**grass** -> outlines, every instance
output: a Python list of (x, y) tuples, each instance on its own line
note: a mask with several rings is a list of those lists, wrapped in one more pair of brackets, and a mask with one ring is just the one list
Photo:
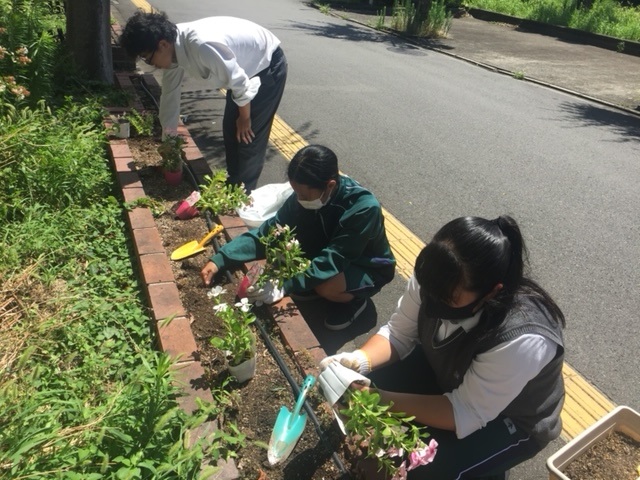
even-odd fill
[(625, 6), (615, 0), (595, 0), (590, 8), (579, 8), (576, 0), (542, 0), (533, 2), (521, 0), (465, 0), (465, 5), (511, 15), (520, 18), (528, 19), (568, 27), (618, 38), (625, 40), (640, 41), (640, 7)]
[[(212, 468), (201, 469), (203, 459), (222, 456), (239, 441), (232, 431), (212, 445), (189, 441), (189, 431), (218, 412), (206, 404), (192, 416), (179, 408), (171, 371), (172, 361), (156, 349), (148, 314), (131, 260), (131, 240), (125, 235), (124, 206), (114, 196), (114, 179), (108, 165), (101, 98), (117, 97), (103, 87), (98, 91), (78, 78), (63, 80), (66, 97), (50, 97), (50, 88), (35, 88), (29, 72), (20, 69), (22, 83), (33, 88), (28, 103), (7, 95), (0, 97), (0, 291), (0, 478), (103, 479), (149, 478), (160, 479), (196, 479), (211, 473)], [(3, 26), (15, 41), (30, 45), (30, 29), (23, 29), (27, 12), (32, 26), (37, 24), (37, 1), (3, 2), (0, 9), (15, 8)], [(15, 64), (0, 64), (0, 76), (12, 74)], [(49, 70), (35, 75), (54, 85)]]

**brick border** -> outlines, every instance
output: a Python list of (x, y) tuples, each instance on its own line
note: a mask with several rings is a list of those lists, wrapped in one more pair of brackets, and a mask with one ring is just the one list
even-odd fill
[[(158, 348), (176, 360), (176, 380), (186, 394), (179, 399), (180, 406), (186, 411), (193, 411), (196, 407), (196, 398), (213, 401), (211, 392), (203, 386), (204, 370), (197, 359), (197, 348), (188, 317), (180, 298), (167, 253), (162, 245), (161, 238), (150, 210), (146, 208), (136, 208), (127, 213), (129, 232), (133, 241), (142, 284), (158, 339)], [(306, 369), (297, 358), (303, 353), (318, 361), (327, 355), (290, 297), (286, 297), (269, 308), (269, 312), (280, 329), (282, 341), (293, 351), (293, 361), (302, 373), (319, 373), (314, 369)], [(126, 139), (111, 138), (109, 142), (109, 157), (124, 200), (129, 202), (146, 196)], [(177, 133), (187, 138), (187, 163), (194, 173), (198, 184), (204, 183), (204, 175), (211, 175), (212, 171), (191, 136), (187, 127), (180, 123)], [(115, 72), (116, 83), (121, 88), (132, 93), (131, 109), (144, 110), (142, 103), (135, 93), (131, 77), (140, 75), (131, 71)], [(227, 241), (247, 231), (247, 227), (239, 217), (229, 216), (219, 216), (216, 220), (225, 227), (224, 233)], [(153, 86), (158, 86), (153, 76), (144, 74), (144, 81)], [(110, 114), (125, 113), (128, 108), (108, 109)], [(112, 119), (108, 116), (104, 121), (105, 128), (112, 128)], [(251, 264), (245, 264), (243, 268), (246, 272)]]

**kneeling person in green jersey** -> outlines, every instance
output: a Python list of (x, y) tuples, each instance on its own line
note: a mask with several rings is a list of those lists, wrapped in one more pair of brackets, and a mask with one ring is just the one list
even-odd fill
[(202, 269), (201, 276), (206, 286), (210, 285), (213, 277), (220, 269), (234, 267), (246, 262), (266, 257), (264, 246), (260, 241), (277, 224), (292, 227), (306, 257), (310, 260), (310, 266), (304, 273), (286, 280), (280, 289), (273, 281), (248, 296), (251, 301), (276, 302), (288, 293), (295, 299), (322, 297), (330, 302), (325, 321), (327, 329), (338, 330), (346, 328), (365, 310), (368, 299), (393, 279), (396, 263), (387, 238), (380, 204), (373, 194), (348, 177), (340, 174), (336, 154), (325, 146), (311, 145), (298, 151), (288, 166), (288, 178), (294, 191), (275, 215), (260, 226), (241, 235), (222, 247)]

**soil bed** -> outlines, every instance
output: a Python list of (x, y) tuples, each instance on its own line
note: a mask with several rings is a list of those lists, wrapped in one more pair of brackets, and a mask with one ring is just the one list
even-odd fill
[[(283, 405), (292, 410), (295, 400), (291, 387), (257, 331), (257, 369), (255, 378), (241, 385), (233, 381), (228, 385), (237, 393), (238, 399), (235, 412), (224, 420), (234, 422), (247, 438), (235, 462), (242, 478), (270, 480), (289, 479), (327, 479), (350, 478), (342, 474), (330, 455), (336, 450), (346, 469), (350, 469), (350, 463), (342, 453), (342, 437), (328, 408), (315, 388), (309, 398), (309, 402), (318, 418), (324, 437), (322, 441), (309, 418), (303, 435), (289, 459), (276, 467), (269, 467), (266, 449), (279, 409)], [(207, 296), (208, 288), (204, 287), (200, 278), (200, 271), (214, 251), (210, 244), (206, 251), (180, 261), (170, 262), (184, 307), (190, 319), (191, 327), (199, 349), (198, 358), (205, 370), (210, 387), (220, 386), (228, 376), (223, 353), (209, 344), (211, 338), (222, 334), (221, 322), (213, 311), (214, 301)], [(177, 220), (171, 212), (176, 203), (186, 198), (194, 189), (186, 173), (182, 184), (176, 187), (167, 185), (158, 167), (159, 157), (157, 150), (160, 141), (149, 138), (130, 138), (129, 145), (147, 197), (161, 202), (166, 213), (156, 217), (156, 224), (168, 256), (176, 248), (189, 241), (202, 239), (209, 229), (203, 217), (186, 220)], [(298, 384), (302, 382), (303, 376), (279, 337), (279, 333), (267, 309), (254, 307), (254, 312), (269, 334), (272, 341)], [(230, 278), (223, 274), (216, 275), (215, 284), (224, 286), (227, 291), (223, 296), (224, 302), (235, 303), (236, 286), (242, 276), (242, 272), (232, 272)], [(224, 235), (218, 235), (217, 240), (224, 243)]]
[(639, 474), (640, 462), (640, 443), (619, 432), (612, 432), (607, 438), (595, 444), (582, 455), (568, 465), (563, 473), (572, 480), (636, 480)]

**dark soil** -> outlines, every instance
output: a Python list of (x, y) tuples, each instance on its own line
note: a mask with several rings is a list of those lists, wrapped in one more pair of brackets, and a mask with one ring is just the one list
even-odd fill
[[(342, 451), (342, 437), (328, 408), (315, 388), (308, 399), (320, 423), (321, 439), (310, 418), (298, 444), (287, 461), (275, 467), (268, 466), (266, 448), (281, 405), (292, 411), (295, 399), (292, 389), (257, 330), (257, 372), (254, 378), (241, 385), (234, 382), (230, 384), (239, 396), (237, 410), (225, 420), (235, 422), (248, 439), (235, 460), (242, 479), (329, 479), (346, 478), (332, 458), (332, 453), (337, 450), (338, 457), (347, 470), (351, 468)], [(219, 386), (228, 376), (223, 353), (210, 345), (210, 338), (222, 334), (221, 323), (213, 311), (214, 301), (207, 297), (208, 288), (204, 287), (200, 278), (200, 271), (213, 253), (211, 243), (206, 251), (183, 260), (171, 263), (183, 304), (191, 320), (191, 327), (199, 349), (199, 359), (205, 370), (211, 387)], [(147, 196), (162, 203), (166, 212), (155, 219), (168, 256), (177, 247), (191, 240), (199, 240), (209, 231), (204, 217), (198, 217), (188, 220), (179, 220), (171, 213), (176, 203), (186, 198), (194, 189), (186, 174), (181, 185), (175, 187), (167, 185), (157, 165), (160, 159), (156, 151), (160, 141), (149, 138), (131, 138), (129, 144)], [(303, 376), (280, 340), (279, 333), (266, 307), (253, 309), (298, 385), (302, 383)], [(223, 300), (227, 302), (235, 302), (236, 285), (242, 277), (242, 272), (233, 272), (228, 276), (220, 273), (215, 280), (215, 285), (223, 285), (227, 291)], [(224, 243), (224, 235), (220, 234), (215, 241)]]
[(619, 432), (612, 432), (606, 439), (597, 443), (568, 465), (563, 473), (572, 480), (636, 480), (640, 474), (640, 443)]

